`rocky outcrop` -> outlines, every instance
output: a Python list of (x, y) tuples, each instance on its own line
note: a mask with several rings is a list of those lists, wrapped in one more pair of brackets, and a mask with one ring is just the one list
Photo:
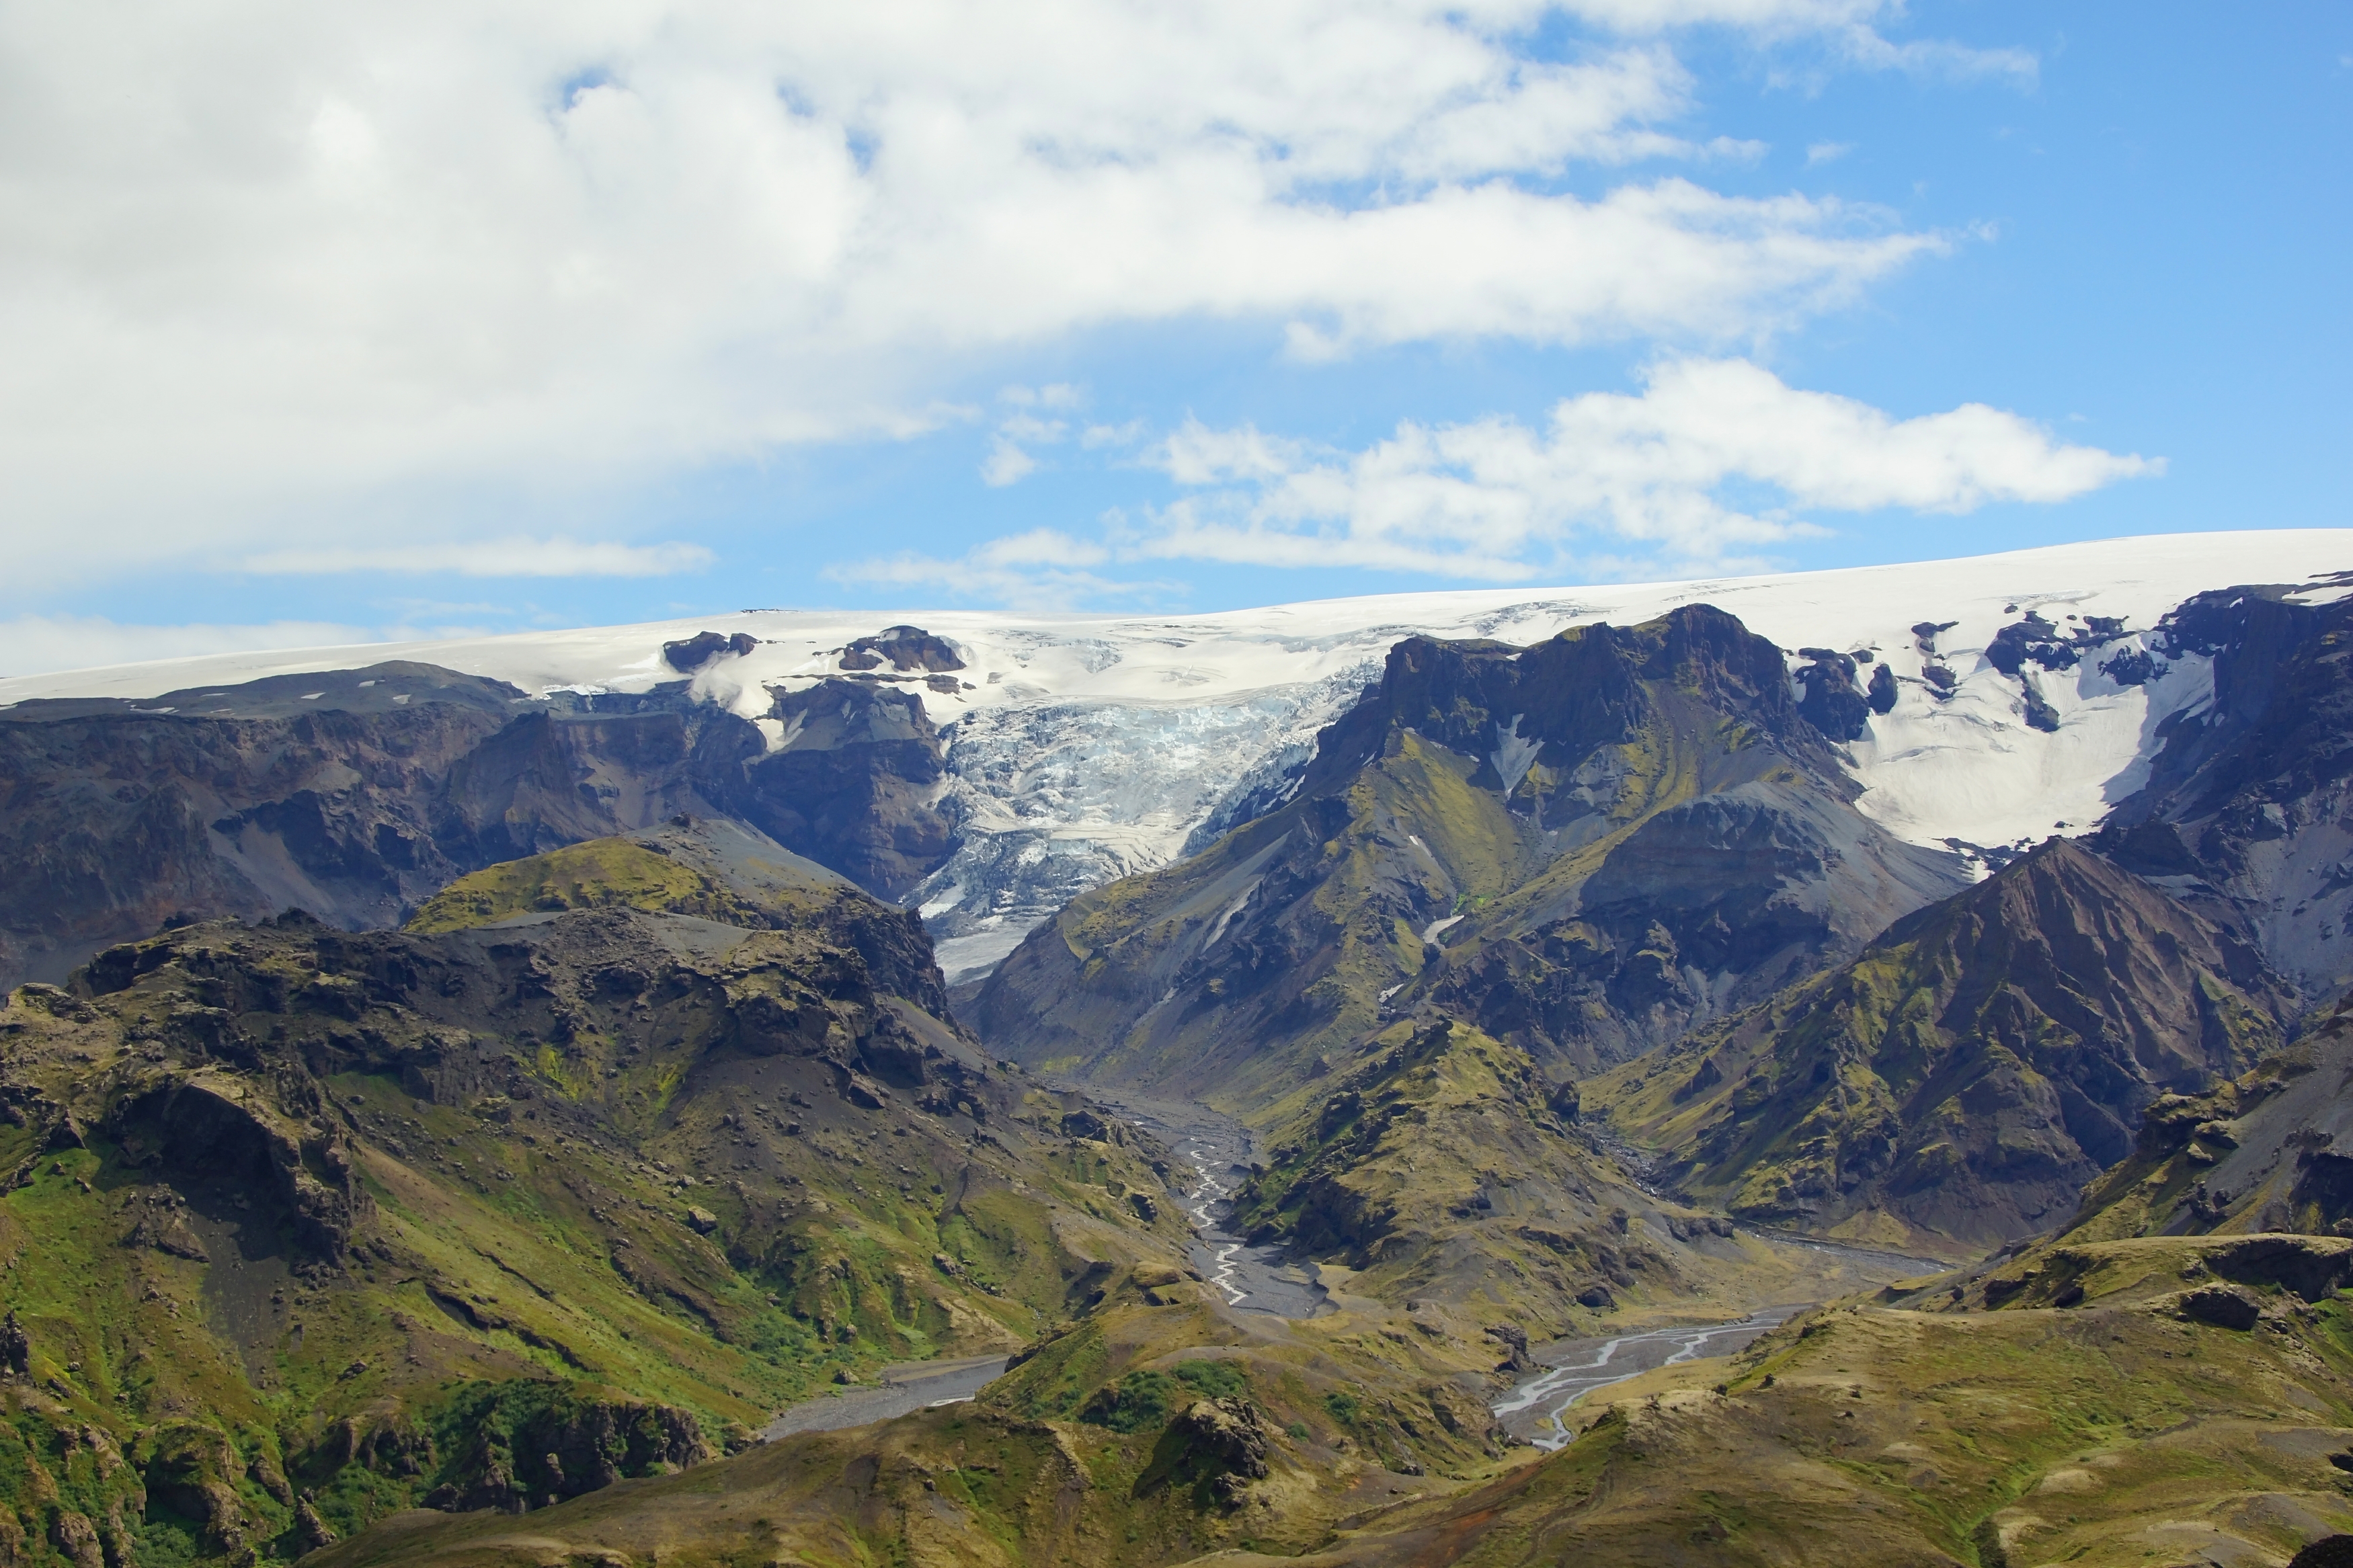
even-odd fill
[(1828, 739), (1840, 742), (1854, 741), (1866, 734), (1873, 704), (1853, 684), (1858, 666), (1855, 657), (1827, 648), (1807, 647), (1799, 655), (1808, 661), (1796, 674), (1804, 694), (1799, 705), (1801, 715)]
[(1757, 1221), (1899, 1242), (1984, 1244), (2029, 1235), (2066, 1219), (2086, 1181), (2129, 1152), (2145, 1109), (2167, 1092), (2202, 1091), (2277, 1046), (2295, 997), (2244, 940), (2069, 841), (2055, 840), (1978, 886), (1896, 923), (1854, 961), (1682, 1042), (1665, 1056), (1587, 1089), (1620, 1128), (1677, 1153), (1670, 1173), (1686, 1190)]
[(758, 639), (747, 633), (738, 633), (727, 636), (706, 630), (691, 638), (663, 643), (661, 652), (664, 662), (681, 674), (691, 674), (723, 655), (743, 656), (750, 653), (759, 646)]
[(828, 679), (802, 691), (778, 695), (772, 714), (786, 726), (775, 751), (744, 762), (740, 784), (723, 796), (734, 813), (797, 852), (840, 871), (869, 889), (893, 900), (909, 890), (945, 859), (954, 847), (953, 825), (940, 805), (945, 775), (943, 744), (917, 693), (845, 679)]
[(2164, 1095), (2147, 1106), (2130, 1156), (2108, 1170), (2087, 1190), (2082, 1212), (2063, 1240), (2102, 1240), (2137, 1236), (2249, 1231), (2341, 1237), (2353, 1233), (2353, 1009), (2341, 1003), (2296, 1038), (2240, 1076), (2199, 1093)]
[(692, 1413), (674, 1406), (568, 1396), (545, 1397), (545, 1391), (505, 1387), (478, 1392), (448, 1415), (451, 1426), (469, 1435), (469, 1442), (425, 1500), (427, 1507), (455, 1511), (490, 1509), (514, 1513), (552, 1504), (635, 1477), (669, 1473), (718, 1457)]
[(1196, 1400), (1172, 1420), (1166, 1435), (1170, 1445), (1181, 1450), (1175, 1462), (1181, 1470), (1207, 1481), (1216, 1500), (1228, 1508), (1238, 1506), (1250, 1485), (1269, 1477), (1270, 1427), (1257, 1406), (1248, 1399), (1220, 1398)]
[(965, 669), (966, 663), (955, 647), (944, 638), (913, 626), (901, 625), (885, 628), (882, 632), (851, 640), (840, 653), (839, 662), (846, 671), (871, 671), (886, 666), (901, 673), (919, 672), (945, 673)]

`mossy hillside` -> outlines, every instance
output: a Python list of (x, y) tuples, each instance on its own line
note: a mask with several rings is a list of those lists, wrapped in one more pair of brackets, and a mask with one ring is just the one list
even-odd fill
[(2285, 1232), (2344, 1235), (2353, 1231), (2353, 1161), (2341, 1152), (2353, 1106), (2340, 1089), (2353, 1056), (2353, 1007), (2342, 1002), (2316, 1019), (2289, 1045), (2266, 1056), (2237, 1079), (2218, 1083), (2203, 1095), (2163, 1095), (2147, 1107), (2132, 1152), (2086, 1190), (2082, 1212), (2061, 1239), (2082, 1241), (2158, 1234)]
[[(9, 1302), (118, 1446), (168, 1411), (226, 1432), (237, 1466), (273, 1465), (315, 1489), (322, 1523), (342, 1531), (447, 1486), (472, 1487), (494, 1457), (428, 1443), (438, 1412), (485, 1389), (563, 1387), (604, 1410), (649, 1403), (687, 1413), (708, 1443), (745, 1430), (838, 1369), (1012, 1342), (1073, 1309), (1068, 1291), (1095, 1257), (1170, 1248), (1182, 1228), (1163, 1215), (1164, 1242), (1107, 1185), (1149, 1192), (1157, 1155), (1128, 1141), (1105, 1145), (1071, 1175), (1060, 1100), (998, 1076), (916, 1079), (859, 1102), (831, 1062), (747, 1048), (727, 1021), (782, 980), (819, 1000), (844, 1047), (889, 1022), (894, 1049), (921, 1060), (920, 1015), (873, 993), (861, 959), (835, 952), (838, 998), (821, 997), (818, 969), (789, 963), (790, 933), (759, 932), (722, 973), (685, 965), (610, 912), (566, 916), (502, 958), (459, 940), (201, 927), (168, 934), (111, 967), (136, 982), (87, 1001), (55, 992), (20, 992), (4, 1015), (9, 1089), (24, 1125), (0, 1130), (21, 1178), (0, 1205)], [(303, 1214), (277, 1208), (270, 1178), (222, 1167), (145, 1109), (161, 1090), (238, 1108), (227, 1127), (282, 1128), (314, 1183), (345, 1173), (339, 1241), (306, 1248)], [(290, 1552), (301, 1523), (265, 1492), (238, 1503), (240, 1531)], [(671, 1005), (642, 1007), (609, 983), (617, 969)], [(526, 1454), (512, 1468), (518, 1490), (541, 1485)]]
[[(383, 1563), (493, 1562), (516, 1550), (550, 1550), (720, 1563), (759, 1552), (770, 1561), (1149, 1565), (1223, 1549), (1293, 1554), (1327, 1546), (1350, 1516), (1492, 1476), (1504, 1454), (1481, 1400), (1485, 1348), (1409, 1330), (1393, 1317), (1348, 1314), (1295, 1323), (1222, 1310), (1202, 1284), (1149, 1266), (1114, 1274), (1097, 1311), (1035, 1345), (974, 1404), (919, 1414), (856, 1434), (807, 1434), (681, 1476), (578, 1499), (520, 1521), (477, 1515), (356, 1539), (315, 1560), (332, 1568)], [(1265, 1474), (1252, 1477), (1187, 1426), (1186, 1411), (1204, 1401), (1221, 1401), (1261, 1436)]]
[(1623, 1132), (1669, 1155), (1684, 1191), (1767, 1224), (1800, 1226), (1844, 1237), (1933, 1250), (2008, 1240), (2065, 1221), (2086, 1182), (2128, 1153), (2142, 1102), (2164, 1089), (2203, 1089), (2274, 1045), (2294, 999), (2242, 943), (2152, 888), (2062, 840), (1989, 881), (1898, 926), (1853, 962), (1588, 1084), (1586, 1100)]
[[(2353, 1314), (2345, 1301), (2267, 1294), (2261, 1325), (2238, 1331), (2182, 1317), (2174, 1292), (2115, 1290), (2070, 1308), (1931, 1312), (1851, 1305), (1805, 1314), (1716, 1368), (1717, 1387), (1671, 1389), (1577, 1407), (1575, 1441), (1556, 1455), (1493, 1466), (1472, 1456), (1415, 1479), (1366, 1462), (1445, 1428), (1435, 1412), (1397, 1398), (1401, 1365), (1430, 1354), (1411, 1325), (1355, 1317), (1263, 1327), (1200, 1301), (1146, 1306), (1131, 1278), (1091, 1322), (1046, 1342), (979, 1402), (854, 1433), (811, 1435), (681, 1475), (586, 1496), (520, 1521), (486, 1514), (398, 1527), (339, 1546), (317, 1561), (332, 1568), (569, 1558), (721, 1563), (745, 1560), (1145, 1564), (1240, 1552), (1219, 1561), (1310, 1560), (1324, 1566), (1525, 1568), (1567, 1561), (1693, 1564), (2081, 1563), (2122, 1567), (2211, 1552), (2274, 1562), (2353, 1520), (2337, 1456), (2353, 1451)], [(1269, 1471), (1229, 1509), (1188, 1488), (1153, 1484), (1169, 1428), (1064, 1418), (1132, 1385), (1184, 1387), (1177, 1370), (1207, 1360), (1230, 1364), (1267, 1418)], [(2155, 1241), (2145, 1262), (2148, 1275), (2178, 1277), (2189, 1254)], [(1359, 1437), (1366, 1416), (1398, 1425)]]
[(1265, 1168), (1240, 1185), (1234, 1221), (1255, 1241), (1278, 1244), (1347, 1271), (1350, 1292), (1479, 1317), (1479, 1328), (1514, 1327), (1535, 1341), (1602, 1331), (1612, 1322), (1723, 1310), (1732, 1317), (1762, 1301), (1815, 1299), (1825, 1286), (1820, 1263), (1736, 1232), (1724, 1220), (1649, 1194), (1579, 1126), (1574, 1089), (1549, 1083), (1524, 1053), (1460, 1023), (1425, 1018), (1394, 1023), (1287, 1102)]
[(1633, 1220), (1627, 1205), (1650, 1206), (1617, 1170), (1564, 1123), (1554, 1092), (1525, 1055), (1463, 1026), (1440, 1021), (1401, 1022), (1370, 1037), (1349, 1063), (1316, 1083), (1317, 1098), (1300, 1107), (1270, 1152), (1266, 1170), (1245, 1182), (1236, 1196), (1235, 1221), (1255, 1243), (1275, 1242), (1358, 1271), (1353, 1287), (1378, 1298), (1473, 1304), (1541, 1339), (1574, 1331), (1611, 1310), (1685, 1285), (1666, 1233)]
[(601, 908), (624, 908), (685, 914), (753, 929), (771, 922), (772, 908), (716, 877), (634, 838), (623, 837), (599, 839), (496, 866), (460, 878), (421, 904), (404, 929), (427, 934), (454, 931), (522, 914)]
[(1407, 1504), (1366, 1523), (1317, 1561), (1352, 1566), (1432, 1562), (1497, 1568), (1569, 1561), (1721, 1563), (2077, 1563), (2120, 1565), (2174, 1561), (2205, 1552), (2280, 1562), (2315, 1537), (2353, 1527), (2343, 1472), (2329, 1460), (2353, 1445), (2353, 1346), (2346, 1305), (2285, 1306), (2251, 1333), (2184, 1321), (2160, 1299), (2111, 1305), (1939, 1315), (1854, 1307), (1810, 1314), (1761, 1340), (1719, 1372), (1719, 1387), (1665, 1392), (1579, 1408), (1577, 1439), (1556, 1456), (1441, 1500)]

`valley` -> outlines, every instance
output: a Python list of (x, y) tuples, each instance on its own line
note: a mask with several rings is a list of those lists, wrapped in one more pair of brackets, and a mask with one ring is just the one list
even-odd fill
[(1214, 618), (745, 616), (403, 649), (364, 666), (262, 655), (0, 683), (0, 1563), (970, 1564), (1722, 1563), (2286, 1564), (2353, 1526), (2353, 536), (2209, 535), (1804, 577), (1291, 605)]

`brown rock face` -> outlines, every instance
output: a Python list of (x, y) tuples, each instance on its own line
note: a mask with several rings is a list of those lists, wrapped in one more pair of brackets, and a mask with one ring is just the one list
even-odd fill
[(1678, 1173), (1686, 1186), (1757, 1221), (1823, 1228), (1883, 1216), (1876, 1235), (1911, 1232), (1980, 1243), (2027, 1236), (2066, 1219), (2088, 1180), (2128, 1153), (2144, 1108), (2167, 1090), (2202, 1091), (2277, 1046), (2296, 998), (2242, 938), (2070, 841), (2055, 840), (1984, 883), (1895, 924), (1851, 964), (1785, 992), (1767, 1005), (1683, 1041), (1635, 1087), (1607, 1090), (1620, 1124), (1685, 1149)]

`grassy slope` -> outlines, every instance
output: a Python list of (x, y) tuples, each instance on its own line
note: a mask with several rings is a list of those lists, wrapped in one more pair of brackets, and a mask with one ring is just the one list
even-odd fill
[[(796, 1440), (667, 1480), (633, 1483), (518, 1521), (488, 1516), (427, 1521), (335, 1550), (322, 1568), (398, 1563), (447, 1568), (591, 1561), (697, 1565), (760, 1562), (1140, 1565), (1213, 1557), (1218, 1563), (1509, 1568), (1580, 1561), (1634, 1565), (2083, 1563), (2097, 1568), (2204, 1559), (2278, 1562), (2313, 1538), (2353, 1525), (2337, 1455), (2353, 1449), (2353, 1313), (2346, 1301), (2250, 1287), (2264, 1315), (2253, 1331), (2188, 1321), (2177, 1310), (2197, 1243), (2112, 1243), (2081, 1305), (1934, 1313), (1858, 1304), (1810, 1313), (1700, 1373), (1705, 1383), (1653, 1375), (1625, 1399), (1587, 1407), (1577, 1440), (1550, 1458), (1520, 1450), (1502, 1467), (1446, 1432), (1438, 1401), (1399, 1393), (1400, 1363), (1434, 1361), (1417, 1335), (1348, 1317), (1299, 1325), (1249, 1325), (1198, 1302), (1149, 1310), (1124, 1292), (1094, 1323), (1049, 1344), (978, 1405), (923, 1414), (879, 1428)], [(1272, 1431), (1267, 1477), (1243, 1489), (1234, 1508), (1181, 1484), (1184, 1457), (1158, 1421), (1124, 1434), (1071, 1416), (1097, 1390), (1208, 1359), (1233, 1363)], [(1419, 1479), (1369, 1467), (1404, 1448), (1430, 1460)]]
[[(1148, 1266), (1110, 1279), (1100, 1310), (1039, 1343), (975, 1405), (918, 1414), (875, 1428), (795, 1437), (667, 1481), (634, 1483), (516, 1521), (487, 1516), (427, 1521), (353, 1542), (317, 1560), (323, 1568), (384, 1563), (474, 1563), (595, 1560), (597, 1552), (686, 1564), (748, 1562), (1075, 1564), (1142, 1568), (1221, 1548), (1305, 1551), (1328, 1539), (1335, 1525), (1405, 1497), (1430, 1495), (1494, 1474), (1504, 1454), (1482, 1401), (1493, 1345), (1434, 1319), (1409, 1325), (1379, 1309), (1295, 1322), (1222, 1310), (1204, 1287)], [(1215, 1458), (1187, 1447), (1171, 1418), (1210, 1395), (1248, 1403), (1260, 1415), (1268, 1474), (1220, 1493)]]
[[(537, 1409), (670, 1407), (692, 1416), (708, 1445), (740, 1439), (780, 1405), (880, 1362), (1014, 1345), (1074, 1309), (1067, 1292), (1095, 1259), (1168, 1253), (1183, 1228), (1165, 1216), (1156, 1239), (1123, 1199), (1164, 1185), (1138, 1146), (1062, 1136), (1060, 1100), (1002, 1077), (929, 1112), (896, 1096), (881, 1110), (856, 1106), (783, 1057), (745, 1058), (681, 1016), (631, 1031), (625, 1008), (586, 1011), (566, 1044), (514, 1042), (513, 1077), (454, 1093), (392, 1062), (448, 1032), (402, 1007), (367, 1004), (363, 983), (320, 973), (311, 940), (227, 927), (174, 932), (142, 951), (158, 963), (133, 987), (87, 1002), (35, 988), (0, 1015), (0, 1051), (23, 1126), (0, 1126), (0, 1166), (21, 1173), (0, 1205), (0, 1281), (33, 1342), (33, 1378), (5, 1390), (26, 1458), (0, 1458), (0, 1527), (54, 1536), (63, 1514), (121, 1518), (148, 1563), (234, 1554), (224, 1520), (252, 1543), (290, 1552), (304, 1541), (290, 1475), (328, 1527), (343, 1532), (481, 1468), (459, 1415), (489, 1397)], [(141, 1145), (117, 1113), (138, 1083), (211, 1084), (322, 1158), (346, 1159), (364, 1209), (340, 1267), (290, 1245), (263, 1205), (237, 1205), (251, 1176), (227, 1180)], [(269, 1026), (296, 1037), (372, 1040), (340, 1069), (312, 1077), (290, 1056), (256, 1068), (190, 1056), (174, 1044), (233, 968), (236, 986), (296, 997)], [(818, 931), (758, 932), (737, 949), (725, 973), (738, 993), (808, 975), (826, 957)], [(172, 1504), (154, 1445), (185, 1423), (218, 1435), (197, 1468), (227, 1493), (193, 1516)], [(85, 1428), (128, 1458), (106, 1491)], [(535, 1453), (512, 1457), (517, 1483), (539, 1484)], [(58, 1138), (57, 1109), (75, 1108), (79, 1140)]]

